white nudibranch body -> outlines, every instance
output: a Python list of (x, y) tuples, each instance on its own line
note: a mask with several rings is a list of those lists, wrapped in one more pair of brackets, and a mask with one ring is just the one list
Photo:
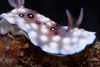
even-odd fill
[[(22, 32), (24, 33), (27, 32), (27, 35), (25, 34), (23, 35), (26, 35), (35, 46), (39, 46), (42, 50), (48, 53), (55, 54), (69, 55), (77, 53), (81, 51), (88, 45), (93, 43), (96, 37), (95, 34), (95, 32), (90, 32), (83, 29), (78, 29), (78, 26), (81, 24), (83, 16), (83, 8), (81, 9), (79, 17), (75, 25), (76, 26), (73, 26), (73, 22), (72, 17), (69, 11), (67, 9), (66, 11), (68, 19), (68, 26), (60, 26), (53, 21), (46, 17), (32, 10), (28, 9), (23, 6), (24, 2), (24, 0), (8, 0), (11, 6), (15, 8), (12, 11), (1, 15), (2, 18), (0, 22), (1, 25), (4, 22), (1, 22), (1, 21), (5, 19), (4, 23), (5, 21), (7, 23), (10, 25), (6, 28), (8, 29), (12, 28), (11, 27), (15, 30), (14, 31), (10, 30), (14, 33), (14, 32), (16, 33), (21, 30), (18, 29), (16, 32), (16, 28), (12, 26), (18, 25), (17, 26), (17, 27), (26, 32)], [(5, 32), (2, 28), (5, 28), (3, 25), (3, 27), (0, 25), (0, 33), (3, 34), (1, 33), (3, 30), (3, 33), (7, 33), (8, 31)]]

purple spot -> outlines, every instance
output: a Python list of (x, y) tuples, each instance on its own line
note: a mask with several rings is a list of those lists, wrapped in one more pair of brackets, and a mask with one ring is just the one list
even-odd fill
[(68, 32), (68, 30), (65, 31)]
[(40, 24), (40, 22), (38, 21), (35, 22), (38, 24)]
[(60, 24), (55, 25), (58, 27), (60, 27)]
[(56, 35), (58, 35), (58, 32), (53, 33)]
[(46, 23), (42, 23), (45, 25), (46, 25)]
[(20, 17), (24, 17), (24, 14), (20, 13), (22, 14), (19, 14)]
[(51, 31), (54, 31), (56, 29), (53, 27), (52, 26)]
[(31, 14), (28, 14), (29, 19), (30, 18), (34, 18), (33, 14), (29, 13)]

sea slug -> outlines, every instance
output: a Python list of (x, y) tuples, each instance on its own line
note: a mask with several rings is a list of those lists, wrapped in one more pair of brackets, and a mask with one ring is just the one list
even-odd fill
[(27, 32), (28, 37), (32, 43), (36, 46), (38, 46), (44, 51), (51, 54), (56, 54), (69, 55), (77, 53), (81, 51), (88, 45), (93, 43), (96, 37), (95, 33), (97, 32), (90, 32), (83, 29), (80, 29), (78, 28), (82, 21), (83, 15), (83, 8), (81, 9), (79, 17), (75, 25), (73, 25), (73, 20), (70, 12), (66, 9), (66, 13), (68, 18), (68, 26), (61, 26), (48, 18), (40, 14), (33, 10), (25, 8), (24, 5), (24, 0), (8, 0), (11, 6), (15, 8), (11, 11), (7, 13), (1, 14), (0, 18), (1, 17), (8, 21), (10, 24), (15, 25), (16, 25), (21, 29), (26, 32)]

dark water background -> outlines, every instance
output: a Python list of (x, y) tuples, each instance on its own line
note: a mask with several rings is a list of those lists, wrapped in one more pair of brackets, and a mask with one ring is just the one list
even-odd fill
[[(25, 7), (29, 8), (33, 10), (36, 10), (37, 12), (42, 14), (49, 18), (57, 23), (65, 26), (68, 25), (67, 22), (67, 18), (65, 10), (68, 9), (71, 13), (75, 19), (77, 19), (79, 15), (80, 11), (80, 10), (83, 6), (84, 10), (84, 16), (82, 24), (81, 23), (80, 28), (84, 28), (85, 30), (97, 32), (97, 34), (96, 34), (98, 39), (100, 40), (100, 7), (99, 3), (100, 4), (99, 0), (92, 0), (94, 1), (90, 0), (25, 0)], [(0, 14), (3, 13), (5, 13), (13, 9), (14, 8), (10, 7), (10, 5), (9, 5), (7, 0), (0, 0)]]

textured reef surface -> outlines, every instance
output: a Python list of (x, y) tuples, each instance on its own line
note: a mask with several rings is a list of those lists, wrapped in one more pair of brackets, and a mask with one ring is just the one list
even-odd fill
[(10, 32), (5, 35), (0, 35), (0, 67), (99, 67), (100, 65), (100, 42), (96, 41), (91, 45), (89, 45), (81, 52), (73, 55), (69, 55), (67, 56), (61, 57), (50, 55), (44, 52), (39, 48), (33, 45), (25, 36), (21, 35), (14, 36), (14, 34), (13, 36)]

